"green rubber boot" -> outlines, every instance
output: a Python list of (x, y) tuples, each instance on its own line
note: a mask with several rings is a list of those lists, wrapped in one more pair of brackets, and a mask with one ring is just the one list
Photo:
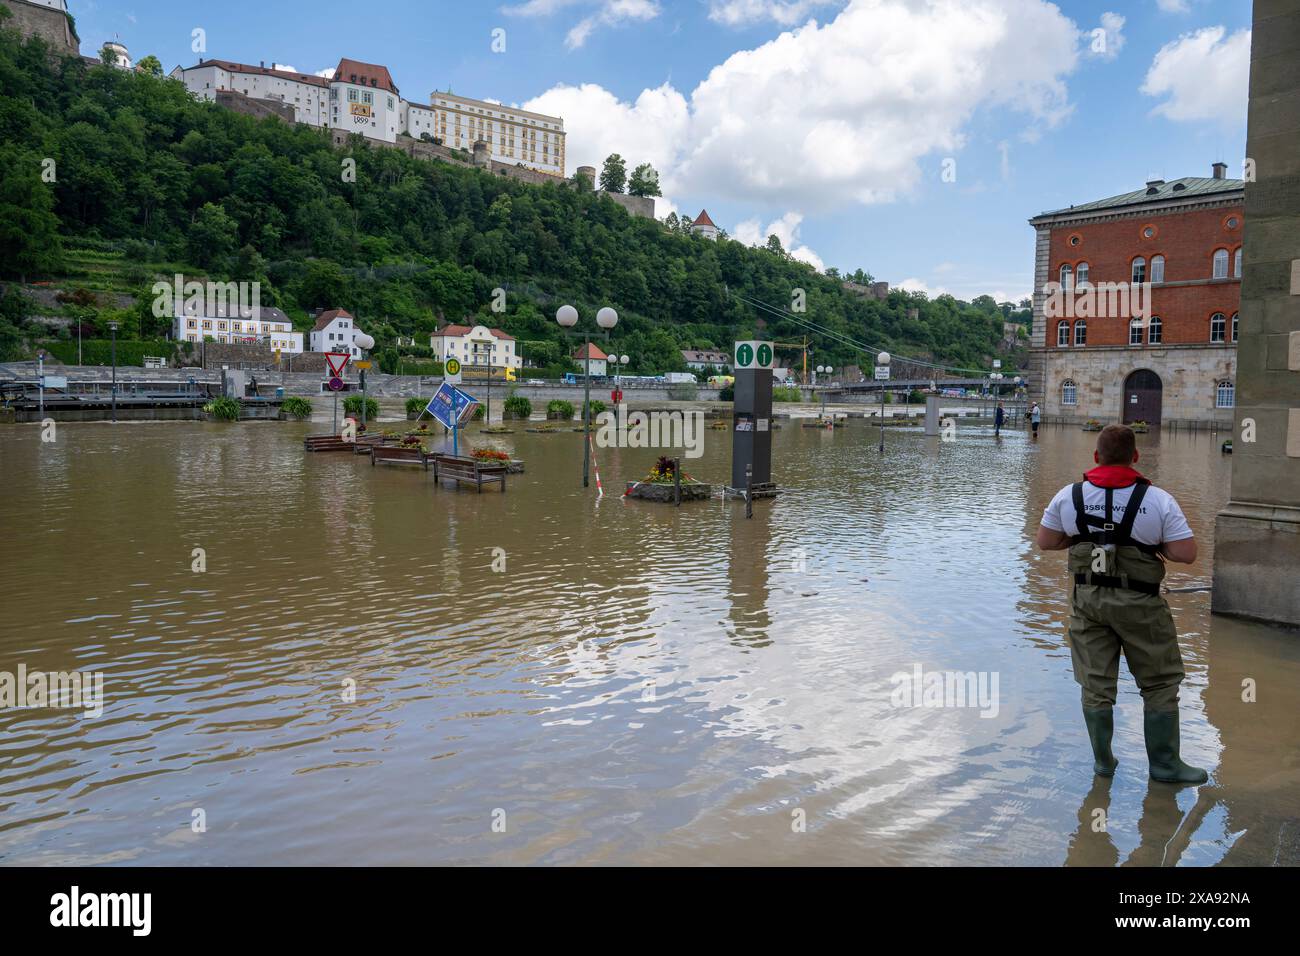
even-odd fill
[(1118, 761), (1113, 755), (1111, 747), (1114, 725), (1112, 707), (1093, 708), (1083, 707), (1083, 714), (1094, 756), (1094, 770), (1096, 774), (1107, 777), (1114, 775)]
[(1180, 784), (1201, 784), (1207, 782), (1209, 776), (1205, 770), (1190, 766), (1179, 759), (1180, 741), (1178, 711), (1165, 712), (1145, 711), (1144, 716), (1144, 728), (1146, 745), (1150, 766), (1150, 777), (1156, 781)]

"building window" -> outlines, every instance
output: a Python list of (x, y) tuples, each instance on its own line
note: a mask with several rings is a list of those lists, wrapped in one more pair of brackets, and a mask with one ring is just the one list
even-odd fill
[(1076, 286), (1080, 288), (1086, 288), (1088, 283), (1090, 268), (1089, 264), (1085, 261), (1078, 264), (1076, 271)]
[(1074, 329), (1074, 345), (1081, 346), (1086, 344), (1086, 320), (1079, 319), (1075, 322)]
[(358, 102), (358, 91), (354, 89), (348, 88), (348, 102)]
[(1073, 406), (1077, 405), (1077, 384), (1072, 380), (1066, 380), (1062, 385), (1062, 405), (1069, 406)]
[(1151, 261), (1151, 283), (1163, 283), (1165, 280), (1165, 260), (1163, 256), (1154, 256)]
[(1238, 248), (1234, 255), (1234, 267), (1233, 272), (1235, 278), (1239, 279), (1242, 277), (1243, 255), (1243, 248)]
[(1136, 284), (1146, 282), (1146, 260), (1142, 257), (1137, 257), (1132, 261), (1131, 278), (1131, 282)]
[(1143, 327), (1141, 319), (1135, 319), (1131, 321), (1129, 328), (1129, 345), (1141, 345), (1143, 340)]
[(1210, 341), (1220, 343), (1225, 341), (1226, 331), (1226, 318), (1223, 313), (1214, 313), (1211, 318)]
[(1153, 316), (1150, 321), (1148, 328), (1148, 344), (1160, 344), (1162, 341), (1162, 320), (1157, 316)]
[(1232, 408), (1235, 404), (1235, 387), (1233, 383), (1229, 381), (1220, 381), (1216, 387), (1216, 408)]
[(1239, 313), (1234, 313), (1231, 320), (1231, 341), (1235, 343), (1238, 341), (1239, 325)]
[(1228, 253), (1226, 249), (1219, 249), (1214, 252), (1213, 261), (1212, 277), (1215, 279), (1223, 279), (1228, 277)]
[(1059, 274), (1059, 279), (1061, 287), (1067, 290), (1072, 288), (1072, 267), (1068, 264), (1064, 264), (1060, 267)]

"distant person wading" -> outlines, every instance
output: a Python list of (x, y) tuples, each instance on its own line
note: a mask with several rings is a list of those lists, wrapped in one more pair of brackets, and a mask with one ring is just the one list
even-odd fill
[(1127, 426), (1109, 425), (1099, 433), (1094, 460), (1098, 465), (1079, 482), (1058, 491), (1043, 515), (1036, 542), (1041, 550), (1068, 550), (1068, 567), (1073, 583), (1069, 635), (1074, 676), (1082, 688), (1083, 717), (1093, 749), (1095, 773), (1112, 776), (1118, 763), (1111, 750), (1120, 652), (1124, 655), (1144, 700), (1144, 733), (1152, 780), (1193, 785), (1207, 781), (1207, 772), (1181, 761), (1177, 694), (1185, 673), (1172, 614), (1160, 591), (1165, 561), (1189, 564), (1196, 559), (1198, 545), (1176, 500), (1133, 469), (1138, 459), (1134, 432)]

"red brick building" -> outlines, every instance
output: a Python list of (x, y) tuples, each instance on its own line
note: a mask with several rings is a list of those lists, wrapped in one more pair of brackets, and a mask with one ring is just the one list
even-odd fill
[(1244, 183), (1226, 177), (1226, 165), (1215, 163), (1212, 177), (1149, 182), (1140, 190), (1043, 214), (1029, 221), (1037, 233), (1030, 387), (1047, 420), (1168, 423), (1204, 426), (1231, 424), (1235, 395), (1235, 366), (1242, 253)]

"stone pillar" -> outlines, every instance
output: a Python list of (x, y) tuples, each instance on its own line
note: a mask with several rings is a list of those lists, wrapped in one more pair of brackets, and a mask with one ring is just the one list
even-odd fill
[(1294, 0), (1254, 0), (1245, 196), (1244, 263), (1237, 369), (1231, 498), (1217, 519), (1212, 607), (1215, 612), (1253, 617), (1272, 622), (1300, 625), (1300, 70), (1300, 5)]
[(927, 395), (925, 408), (924, 431), (925, 436), (938, 436), (940, 427), (940, 397), (936, 395)]

